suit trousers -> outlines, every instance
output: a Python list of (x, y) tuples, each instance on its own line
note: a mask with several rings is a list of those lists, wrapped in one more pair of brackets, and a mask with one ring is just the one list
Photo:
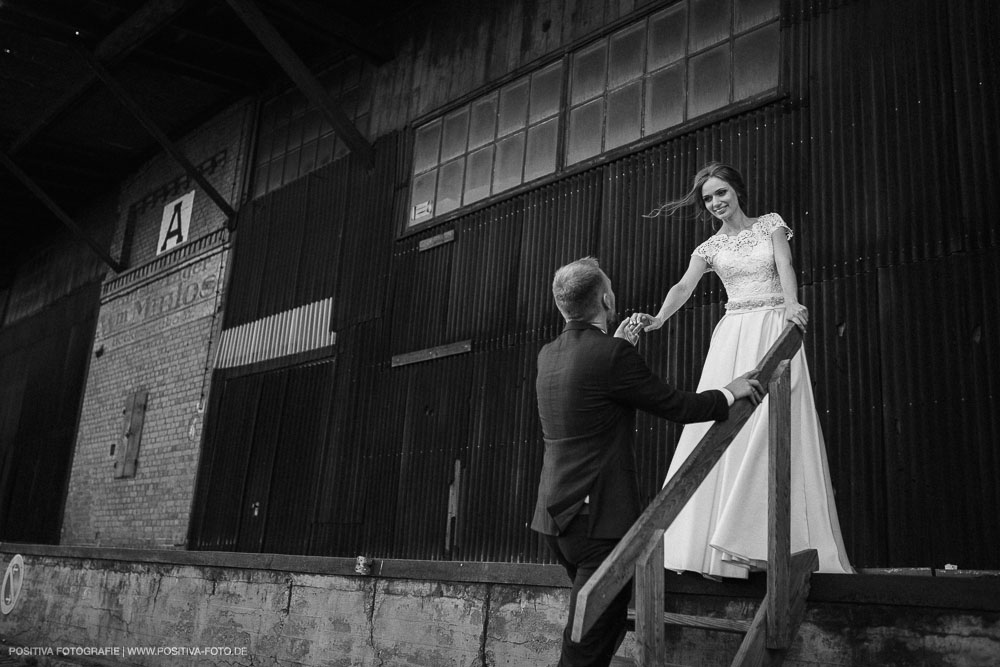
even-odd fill
[(602, 539), (588, 537), (589, 514), (578, 514), (562, 534), (556, 536), (546, 535), (546, 540), (557, 559), (565, 568), (572, 582), (569, 616), (563, 635), (562, 650), (558, 667), (607, 667), (625, 635), (626, 629), (628, 604), (632, 594), (631, 580), (614, 599), (579, 642), (572, 641), (571, 634), (577, 599), (579, 591), (618, 543), (619, 539)]

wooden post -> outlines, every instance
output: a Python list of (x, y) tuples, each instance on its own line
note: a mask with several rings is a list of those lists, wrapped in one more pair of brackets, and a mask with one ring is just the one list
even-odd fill
[(666, 649), (664, 625), (664, 594), (665, 596), (663, 530), (657, 530), (655, 534), (654, 545), (637, 560), (635, 582), (636, 620), (635, 631), (639, 652), (639, 667), (651, 667), (666, 664)]
[[(730, 667), (759, 667), (763, 665), (781, 665), (785, 652), (781, 649), (770, 649), (766, 647), (769, 599), (765, 596)], [(789, 626), (797, 629), (805, 612), (806, 601), (809, 591), (811, 573), (819, 567), (816, 549), (808, 549), (792, 555), (790, 560), (789, 585), (792, 601)]]
[[(584, 586), (580, 589), (571, 634), (574, 641), (579, 641), (619, 591), (635, 576), (635, 565), (641, 555), (653, 547), (651, 537), (657, 529), (664, 530), (670, 525), (722, 455), (756, 408), (744, 397), (737, 401), (731, 409), (727, 420), (713, 424), (698, 445)], [(788, 323), (781, 335), (755, 369), (755, 377), (769, 384), (780, 362), (793, 356), (801, 346), (802, 337), (801, 330), (794, 324)]]
[(790, 365), (787, 359), (780, 363), (769, 386), (769, 452), (767, 604), (767, 621), (766, 646), (770, 649), (788, 648), (791, 637), (789, 578), (790, 566), (790, 451), (791, 405)]

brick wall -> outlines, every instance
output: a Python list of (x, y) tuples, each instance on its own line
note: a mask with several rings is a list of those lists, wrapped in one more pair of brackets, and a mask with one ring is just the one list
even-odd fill
[[(196, 239), (224, 226), (226, 222), (224, 215), (215, 204), (172, 158), (162, 153), (142, 167), (122, 184), (120, 203), (120, 218), (112, 244), (113, 252), (120, 252), (130, 268), (138, 267), (157, 258), (157, 244), (164, 205), (191, 191), (196, 190), (189, 237)], [(216, 191), (236, 209), (247, 159), (246, 150), (254, 106), (246, 101), (233, 107), (193, 131), (176, 145), (192, 164), (199, 168)]]
[[(84, 397), (61, 534), (61, 543), (139, 547), (182, 547), (186, 537), (200, 449), (202, 421), (217, 337), (228, 245), (225, 216), (170, 158), (162, 155), (150, 161), (123, 185), (115, 245), (129, 261), (129, 271), (106, 279)], [(202, 167), (209, 180), (231, 204), (239, 196), (245, 161), (246, 132), (253, 107), (245, 103), (228, 110), (180, 142), (181, 149), (191, 162)], [(129, 396), (139, 388), (149, 392), (134, 477), (115, 478), (115, 453), (126, 444), (123, 411)], [(165, 204), (196, 189), (187, 243), (159, 256), (155, 253)]]

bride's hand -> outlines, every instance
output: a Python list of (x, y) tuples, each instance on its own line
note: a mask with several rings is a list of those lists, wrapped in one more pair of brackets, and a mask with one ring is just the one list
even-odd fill
[(630, 317), (630, 321), (642, 327), (641, 331), (652, 331), (661, 328), (665, 322), (665, 319), (643, 313), (633, 313)]
[(808, 321), (808, 309), (803, 305), (797, 302), (786, 302), (785, 307), (785, 319), (797, 325), (804, 334)]
[(634, 346), (637, 344), (639, 336), (642, 330), (640, 325), (628, 318), (621, 321), (613, 335), (614, 337), (624, 339)]

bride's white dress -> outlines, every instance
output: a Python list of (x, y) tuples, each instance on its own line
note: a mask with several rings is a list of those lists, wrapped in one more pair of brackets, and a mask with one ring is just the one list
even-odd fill
[[(766, 397), (665, 534), (665, 567), (679, 571), (688, 570), (721, 577), (747, 578), (749, 569), (764, 567), (767, 554), (768, 438), (768, 407)], [(736, 377), (753, 369), (785, 328), (784, 301), (774, 257), (770, 233), (782, 227), (790, 239), (793, 234), (778, 214), (762, 215), (752, 227), (733, 237), (718, 233), (694, 250), (720, 276), (728, 295), (727, 311), (714, 331), (697, 391), (725, 386)], [(824, 441), (815, 406), (806, 358), (801, 350), (791, 360), (791, 551), (814, 548), (818, 551), (820, 572), (848, 573), (853, 571), (845, 552), (832, 489)], [(712, 424), (702, 423), (685, 426), (669, 469), (668, 481), (696, 446)]]

